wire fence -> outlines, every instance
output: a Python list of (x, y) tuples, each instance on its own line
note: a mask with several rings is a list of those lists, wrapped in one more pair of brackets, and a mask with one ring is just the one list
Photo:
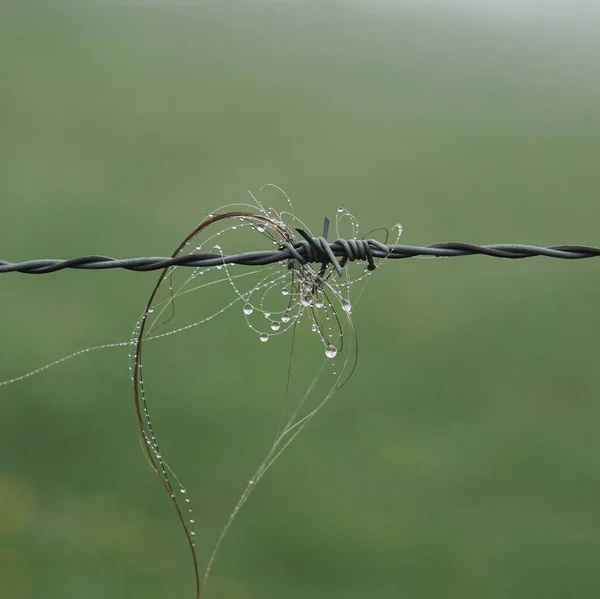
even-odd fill
[(302, 263), (333, 264), (340, 274), (346, 262), (358, 260), (366, 261), (370, 270), (375, 268), (374, 259), (401, 259), (419, 257), (453, 257), (477, 255), (509, 259), (521, 259), (541, 256), (560, 259), (575, 260), (600, 257), (600, 248), (586, 245), (562, 245), (545, 247), (521, 244), (503, 244), (481, 245), (457, 242), (439, 243), (427, 246), (387, 245), (373, 239), (339, 239), (331, 243), (322, 237), (311, 237), (299, 230), (304, 239), (293, 244), (284, 242), (277, 250), (251, 251), (229, 255), (210, 253), (194, 253), (172, 257), (142, 257), (121, 259), (100, 255), (90, 255), (67, 259), (38, 259), (19, 262), (0, 261), (0, 273), (16, 272), (30, 274), (45, 274), (68, 269), (98, 270), (109, 269), (122, 269), (138, 272), (154, 271), (173, 266), (205, 268), (227, 264), (254, 266), (266, 265), (289, 260), (297, 260)]

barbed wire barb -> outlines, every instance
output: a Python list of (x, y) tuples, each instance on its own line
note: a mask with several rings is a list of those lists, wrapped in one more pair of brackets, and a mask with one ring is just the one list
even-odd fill
[(374, 268), (373, 259), (401, 259), (419, 257), (453, 257), (477, 255), (509, 259), (540, 257), (573, 260), (600, 257), (600, 248), (586, 245), (561, 245), (545, 247), (521, 244), (503, 244), (481, 245), (458, 242), (445, 242), (427, 246), (387, 245), (373, 239), (339, 239), (329, 244), (324, 237), (310, 237), (301, 231), (305, 238), (294, 244), (284, 242), (277, 250), (258, 250), (229, 255), (205, 253), (195, 253), (173, 257), (143, 257), (120, 259), (102, 255), (91, 255), (68, 259), (38, 259), (19, 262), (0, 261), (0, 274), (14, 272), (29, 274), (46, 274), (68, 269), (91, 270), (118, 269), (140, 272), (160, 270), (172, 266), (206, 268), (227, 264), (235, 264), (247, 266), (261, 266), (294, 259), (303, 263), (332, 264), (337, 268), (349, 261), (368, 261), (368, 268)]

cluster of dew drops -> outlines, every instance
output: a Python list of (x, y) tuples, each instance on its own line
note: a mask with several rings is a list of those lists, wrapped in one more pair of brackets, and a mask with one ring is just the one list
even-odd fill
[[(314, 301), (310, 295), (303, 295), (300, 301), (300, 305), (304, 308), (308, 308), (312, 306), (317, 309), (323, 309), (326, 305), (322, 298), (318, 297)], [(274, 320), (270, 320), (270, 329), (274, 332), (278, 332), (281, 328), (281, 323), (288, 324), (292, 318), (287, 310), (280, 316), (281, 322)], [(325, 355), (329, 358), (335, 358), (339, 350), (332, 343), (327, 343), (325, 347)], [(256, 310), (252, 304), (246, 303), (243, 307), (243, 311), (244, 315), (249, 316)], [(343, 310), (349, 315), (352, 310), (352, 306), (350, 301), (344, 299), (341, 303)], [(265, 344), (272, 336), (266, 332), (259, 332), (259, 340)], [(322, 334), (320, 328), (314, 321), (311, 327), (312, 332)], [(291, 291), (285, 286), (281, 291), (281, 295), (289, 296)], [(262, 313), (268, 320), (272, 315), (270, 311), (266, 310)], [(293, 317), (298, 320), (305, 311), (301, 310)], [(329, 315), (326, 315), (326, 321), (330, 320)]]
[[(332, 301), (339, 304), (348, 317), (352, 311), (352, 305), (349, 299), (342, 297), (345, 290), (349, 295), (351, 284), (371, 274), (371, 270), (364, 268), (362, 276), (354, 281), (337, 282), (334, 277), (322, 276), (309, 265), (295, 264), (292, 269), (297, 276), (292, 286), (288, 281), (290, 269), (285, 265), (286, 275), (279, 270), (279, 275), (255, 288), (252, 293), (261, 289), (266, 289), (256, 306), (250, 302), (249, 294), (238, 294), (246, 300), (242, 309), (250, 328), (256, 332), (260, 341), (265, 343), (275, 334), (283, 332), (306, 313), (312, 314), (312, 332), (318, 334), (325, 347), (325, 357), (333, 359), (338, 355), (338, 349), (329, 339), (332, 335), (332, 327), (330, 313), (335, 310)], [(274, 315), (265, 305), (265, 296), (274, 287), (279, 288), (281, 295), (290, 299), (287, 309)], [(269, 321), (270, 332), (254, 328), (247, 317), (258, 311)], [(315, 316), (315, 311), (321, 311), (324, 315), (327, 331), (323, 331)], [(265, 233), (266, 229), (263, 225), (250, 224), (258, 233)], [(326, 288), (334, 299), (325, 301), (322, 288)], [(342, 216), (353, 216), (341, 207), (338, 211), (338, 219)], [(285, 226), (282, 220), (277, 218), (278, 225)], [(271, 240), (273, 244), (278, 245), (277, 241)], [(220, 251), (220, 246), (214, 246)]]

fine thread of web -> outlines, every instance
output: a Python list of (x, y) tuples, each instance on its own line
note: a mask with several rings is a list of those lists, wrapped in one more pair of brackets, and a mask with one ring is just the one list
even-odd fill
[[(19, 376), (0, 381), (0, 387), (9, 385), (26, 379), (83, 354), (93, 352), (98, 350), (132, 346), (132, 339), (125, 341), (103, 344), (82, 349), (66, 355), (58, 359)], [(150, 335), (144, 339), (147, 341), (158, 340), (191, 329), (215, 317), (219, 314), (224, 312), (240, 300), (236, 298), (224, 307), (224, 308), (205, 318), (168, 332), (155, 335)], [(227, 277), (219, 280), (210, 282), (191, 289), (183, 291), (181, 295), (192, 292), (211, 285), (227, 282)], [(255, 274), (260, 271), (243, 272), (235, 276), (243, 277)]]

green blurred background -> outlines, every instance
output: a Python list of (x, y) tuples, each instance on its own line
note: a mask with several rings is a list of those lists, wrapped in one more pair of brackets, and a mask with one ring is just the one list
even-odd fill
[[(355, 214), (365, 230), (402, 222), (405, 243), (420, 245), (442, 241), (600, 244), (600, 67), (597, 13), (586, 13), (586, 3), (548, 2), (548, 10), (520, 10), (517, 3), (500, 10), (443, 9), (390, 2), (65, 2), (3, 1), (0, 12), (0, 258), (10, 260), (101, 253), (115, 256), (166, 255), (206, 213), (228, 202), (244, 201), (264, 183), (277, 183), (291, 195), (298, 215), (315, 228), (341, 204)], [(600, 596), (600, 467), (598, 342), (599, 263), (536, 259), (512, 262), (475, 257), (452, 260), (416, 259), (387, 264), (375, 272), (354, 314), (362, 352), (356, 374), (266, 477), (238, 518), (220, 553), (207, 589), (206, 598), (475, 598)], [(4, 599), (193, 597), (190, 557), (172, 508), (142, 456), (135, 426), (125, 349), (89, 353), (15, 385), (0, 388), (0, 596)], [(166, 363), (191, 355), (190, 368), (154, 398), (155, 418), (173, 465), (196, 504), (200, 545), (207, 548), (271, 437), (279, 377), (269, 362), (286, 344), (259, 344), (235, 316), (210, 335), (183, 335), (163, 349)], [(88, 345), (126, 340), (157, 276), (110, 271), (0, 276), (1, 340), (0, 379), (11, 378)], [(224, 368), (222, 356), (231, 355), (235, 365)]]

